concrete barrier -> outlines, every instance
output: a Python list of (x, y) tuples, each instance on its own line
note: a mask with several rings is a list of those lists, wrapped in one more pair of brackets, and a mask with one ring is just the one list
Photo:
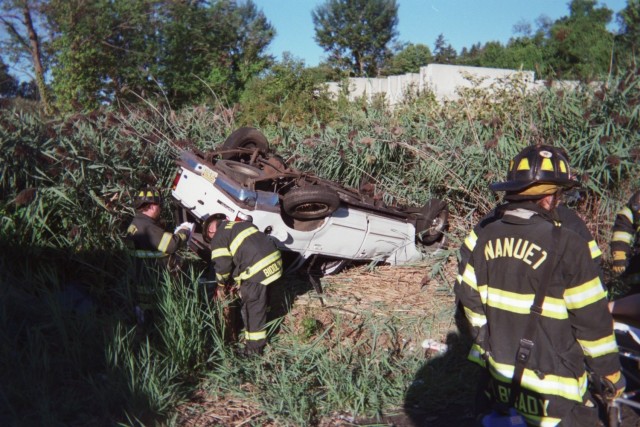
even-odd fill
[[(358, 98), (365, 98), (368, 102), (378, 95), (384, 95), (390, 106), (394, 106), (403, 100), (408, 93), (421, 94), (427, 91), (431, 91), (439, 102), (459, 99), (459, 90), (465, 88), (476, 88), (489, 90), (500, 85), (513, 84), (513, 79), (517, 79), (519, 84), (527, 91), (534, 91), (547, 86), (544, 80), (536, 81), (534, 72), (505, 69), (437, 64), (430, 64), (420, 68), (419, 73), (415, 73), (377, 78), (350, 78), (346, 81), (347, 87), (337, 82), (327, 82), (328, 91), (335, 95), (343, 93), (352, 101)], [(577, 82), (555, 82), (553, 84), (567, 88), (576, 86)]]

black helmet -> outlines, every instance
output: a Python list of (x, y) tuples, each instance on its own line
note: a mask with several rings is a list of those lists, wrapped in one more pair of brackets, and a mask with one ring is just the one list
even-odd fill
[(490, 184), (491, 191), (505, 191), (509, 193), (519, 193), (523, 195), (536, 197), (554, 193), (559, 188), (571, 188), (580, 184), (571, 178), (568, 160), (564, 150), (548, 145), (536, 145), (527, 147), (517, 154), (510, 163), (507, 175), (507, 181)]
[(210, 242), (211, 238), (209, 238), (207, 231), (211, 222), (216, 221), (221, 221), (227, 219), (226, 215), (221, 213), (215, 213), (217, 214), (212, 214), (206, 217), (203, 222), (202, 229), (202, 236), (204, 241), (208, 243)]
[(133, 205), (135, 209), (139, 209), (144, 206), (148, 204), (156, 204), (160, 205), (162, 203), (162, 199), (160, 193), (156, 188), (152, 187), (148, 187), (143, 189), (138, 190), (135, 195), (133, 201)]

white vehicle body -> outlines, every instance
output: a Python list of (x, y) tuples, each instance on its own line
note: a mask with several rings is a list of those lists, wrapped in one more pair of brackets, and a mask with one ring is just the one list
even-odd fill
[(192, 168), (181, 166), (172, 194), (173, 198), (196, 218), (201, 221), (213, 214), (223, 214), (231, 220), (252, 218), (254, 224), (273, 239), (281, 250), (291, 251), (300, 254), (302, 263), (313, 255), (321, 255), (339, 259), (358, 260), (374, 260), (383, 261), (395, 265), (418, 261), (424, 256), (417, 248), (415, 242), (415, 225), (409, 222), (390, 218), (343, 204), (329, 216), (316, 222), (312, 230), (297, 229), (286, 223), (280, 211), (280, 202), (277, 194), (258, 190), (256, 191), (240, 187), (230, 179), (203, 162), (197, 162)]
[(177, 160), (178, 170), (172, 186), (172, 197), (177, 202), (176, 217), (177, 222), (190, 221), (197, 223), (191, 241), (191, 249), (205, 257), (208, 247), (201, 235), (205, 221), (213, 215), (223, 214), (228, 220), (250, 220), (276, 243), (290, 261), (289, 269), (299, 268), (305, 261), (312, 259), (310, 267), (320, 259), (320, 273), (327, 274), (336, 271), (348, 261), (376, 261), (399, 265), (417, 261), (424, 258), (415, 241), (439, 248), (445, 241), (444, 230), (447, 224), (448, 213), (445, 202), (431, 198), (423, 208), (388, 207), (368, 196), (334, 182), (292, 168), (268, 149), (268, 140), (255, 128), (241, 128), (231, 133), (220, 149), (206, 154), (183, 150)]

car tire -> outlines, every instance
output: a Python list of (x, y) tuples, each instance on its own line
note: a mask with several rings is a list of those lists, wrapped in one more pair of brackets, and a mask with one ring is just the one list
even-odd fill
[(448, 217), (449, 213), (445, 202), (438, 199), (430, 199), (420, 211), (416, 220), (416, 235), (419, 242), (425, 245), (430, 245), (444, 238), (444, 232), (448, 225)]
[[(221, 146), (221, 150), (225, 150), (244, 149), (253, 150), (257, 149), (266, 153), (269, 152), (269, 146), (267, 138), (259, 131), (257, 129), (249, 127), (242, 127), (231, 133)], [(221, 154), (222, 159), (227, 160), (234, 160), (239, 161), (249, 159), (252, 155), (248, 153), (246, 154), (235, 152), (230, 153), (225, 153)]]
[(285, 213), (295, 219), (304, 220), (309, 220), (325, 218), (330, 215), (338, 208), (340, 201), (338, 194), (333, 189), (318, 185), (310, 185), (312, 186), (299, 187), (292, 189), (283, 196), (283, 209)]
[(215, 167), (225, 175), (243, 185), (248, 185), (252, 182), (259, 180), (264, 177), (264, 172), (258, 168), (234, 161), (218, 160)]

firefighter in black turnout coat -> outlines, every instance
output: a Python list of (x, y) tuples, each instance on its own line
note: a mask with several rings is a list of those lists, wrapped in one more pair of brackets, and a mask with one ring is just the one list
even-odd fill
[(154, 297), (156, 290), (154, 284), (159, 269), (171, 267), (175, 262), (175, 254), (185, 243), (189, 238), (192, 227), (189, 223), (182, 224), (175, 233), (165, 231), (159, 223), (162, 201), (159, 191), (155, 188), (145, 188), (136, 192), (133, 202), (136, 213), (127, 230), (126, 239), (129, 249), (135, 260), (136, 280), (134, 292), (136, 304), (135, 309), (138, 324), (143, 325), (149, 323)]
[[(640, 275), (640, 191), (636, 191), (630, 198), (626, 205), (621, 208), (616, 215), (613, 227), (613, 233), (610, 245), (613, 259), (613, 271), (617, 274), (624, 274), (625, 276)], [(640, 286), (635, 286), (631, 293), (640, 293)]]
[[(494, 404), (511, 404), (530, 426), (577, 426), (598, 425), (598, 412), (588, 393), (585, 365), (597, 376), (605, 378), (614, 384), (618, 394), (622, 393), (625, 383), (620, 371), (617, 347), (612, 328), (613, 322), (607, 307), (606, 295), (594, 259), (594, 252), (587, 241), (572, 230), (562, 226), (555, 211), (562, 190), (577, 185), (570, 178), (568, 161), (559, 149), (543, 145), (526, 147), (511, 161), (506, 182), (491, 184), (492, 191), (506, 191), (507, 204), (502, 207), (500, 217), (476, 230), (476, 235), (466, 243), (470, 252), (467, 262), (461, 263), (455, 292), (470, 325), (474, 343), (468, 358), (486, 368), (491, 376), (485, 392)], [(535, 295), (543, 280), (548, 283), (527, 360), (517, 387), (512, 379), (516, 370), (516, 356), (522, 348), (521, 341), (527, 331)], [(512, 389), (517, 391), (510, 400)]]
[(261, 354), (266, 344), (266, 323), (268, 304), (267, 285), (271, 284), (282, 276), (282, 260), (280, 251), (271, 239), (250, 222), (227, 221), (222, 214), (213, 215), (205, 221), (204, 228), (207, 237), (210, 241), (211, 253), (211, 262), (215, 272), (218, 283), (218, 296), (224, 296), (226, 287), (234, 286), (238, 289), (241, 302), (241, 312), (245, 330), (245, 353), (250, 354)]

